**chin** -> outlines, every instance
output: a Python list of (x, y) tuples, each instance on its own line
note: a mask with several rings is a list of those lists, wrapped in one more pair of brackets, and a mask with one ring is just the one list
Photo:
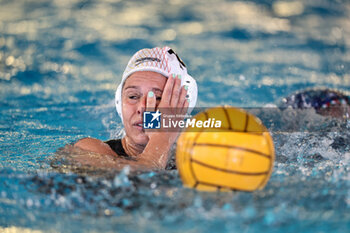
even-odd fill
[(146, 146), (149, 140), (148, 138), (146, 139), (136, 140), (135, 142), (136, 144)]
[(147, 145), (147, 144), (149, 140), (148, 136), (145, 134), (140, 134), (133, 137), (134, 144), (135, 143), (139, 145), (145, 145), (143, 146)]

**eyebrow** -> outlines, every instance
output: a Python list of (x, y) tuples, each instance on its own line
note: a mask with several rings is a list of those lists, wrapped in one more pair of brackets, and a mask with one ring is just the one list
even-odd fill
[(156, 92), (161, 92), (162, 93), (164, 91), (158, 88), (153, 88), (151, 89), (155, 92), (158, 91)]
[[(130, 88), (140, 89), (139, 86), (129, 86), (127, 87), (123, 90), (132, 89)], [(152, 88), (152, 91), (157, 92), (161, 92), (161, 93), (164, 91), (158, 88)]]
[(132, 88), (139, 89), (139, 87), (137, 86), (129, 86), (124, 89), (125, 90)]

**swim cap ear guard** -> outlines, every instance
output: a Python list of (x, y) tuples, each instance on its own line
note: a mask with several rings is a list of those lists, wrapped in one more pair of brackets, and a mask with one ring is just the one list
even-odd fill
[(129, 61), (127, 66), (123, 74), (121, 82), (118, 87), (115, 94), (115, 103), (117, 112), (123, 122), (122, 113), (122, 89), (125, 82), (128, 77), (132, 74), (139, 71), (151, 71), (156, 72), (161, 74), (167, 78), (172, 74), (181, 75), (181, 86), (185, 85), (188, 86), (187, 95), (186, 97), (189, 101), (188, 114), (190, 114), (196, 104), (198, 91), (196, 81), (187, 73), (187, 69), (184, 63), (172, 49), (168, 47), (160, 48), (156, 47), (151, 49), (143, 49), (134, 54), (133, 56)]

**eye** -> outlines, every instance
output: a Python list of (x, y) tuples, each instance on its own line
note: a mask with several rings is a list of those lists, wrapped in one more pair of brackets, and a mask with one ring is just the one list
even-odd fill
[(127, 98), (130, 100), (138, 100), (140, 96), (138, 94), (134, 94), (130, 93), (131, 94), (127, 95)]
[(161, 99), (160, 95), (159, 97), (156, 97), (156, 101), (160, 101)]

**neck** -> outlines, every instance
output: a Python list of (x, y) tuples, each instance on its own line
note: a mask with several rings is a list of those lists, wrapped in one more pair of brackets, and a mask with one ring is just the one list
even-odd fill
[(142, 153), (146, 146), (147, 145), (143, 145), (137, 144), (133, 142), (126, 136), (123, 138), (122, 139), (122, 145), (127, 155), (132, 156), (137, 156)]

